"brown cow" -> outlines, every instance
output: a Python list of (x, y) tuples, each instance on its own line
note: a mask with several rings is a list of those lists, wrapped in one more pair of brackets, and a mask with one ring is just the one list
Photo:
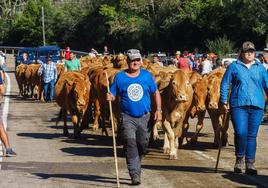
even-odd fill
[(181, 137), (183, 132), (184, 126), (183, 122), (187, 111), (192, 103), (193, 91), (189, 78), (185, 72), (181, 70), (177, 70), (173, 75), (168, 86), (164, 90), (161, 96), (162, 100), (163, 118), (163, 128), (165, 132), (164, 147), (164, 153), (169, 153), (170, 159), (177, 159), (177, 150), (178, 146), (177, 139)]
[(62, 75), (55, 86), (55, 96), (57, 104), (61, 107), (61, 112), (64, 118), (64, 128), (63, 133), (66, 137), (68, 134), (67, 124), (66, 120), (67, 116), (67, 112), (69, 112), (71, 116), (72, 123), (74, 124), (74, 137), (80, 136), (79, 135), (82, 130), (80, 126), (81, 120), (82, 120), (88, 105), (89, 100), (90, 96), (90, 88), (91, 84), (88, 79), (87, 77), (80, 73), (76, 72), (67, 72), (63, 74)]
[[(228, 141), (228, 135), (229, 121), (223, 122), (224, 113), (222, 109), (222, 107), (220, 103), (220, 86), (222, 78), (225, 72), (225, 68), (219, 68), (217, 69), (216, 69), (208, 75), (208, 92), (206, 102), (206, 107), (211, 119), (213, 127), (214, 133), (214, 145), (217, 146), (219, 145), (220, 135), (220, 131), (222, 131), (222, 145), (225, 147)], [(229, 119), (229, 113), (227, 113), (227, 119)], [(222, 124), (225, 123), (224, 125)]]
[(200, 77), (202, 76), (195, 72), (192, 72), (190, 76), (190, 81), (192, 85), (193, 89), (193, 98), (191, 106), (187, 112), (184, 123), (187, 127), (186, 126), (186, 130), (188, 129), (189, 125), (188, 121), (189, 117), (193, 118), (197, 115), (198, 119), (196, 126), (196, 131), (192, 137), (191, 138), (190, 142), (192, 143), (196, 143), (198, 138), (198, 134), (199, 134), (204, 125), (203, 123), (205, 116), (206, 110), (205, 101), (206, 103), (207, 91), (207, 78), (205, 77)]
[(28, 65), (22, 64), (21, 64), (16, 67), (15, 76), (18, 84), (19, 90), (19, 95), (21, 96), (25, 96), (26, 94), (26, 89), (25, 74), (25, 70), (26, 70)]

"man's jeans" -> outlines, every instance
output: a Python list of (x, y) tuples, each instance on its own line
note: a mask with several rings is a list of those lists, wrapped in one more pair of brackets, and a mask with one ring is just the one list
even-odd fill
[(122, 113), (122, 133), (124, 142), (126, 158), (128, 170), (131, 177), (135, 174), (141, 175), (141, 159), (142, 157), (145, 153), (149, 143), (150, 133), (151, 129), (148, 124), (150, 116), (150, 112), (138, 118), (132, 117), (124, 113)]
[(262, 118), (264, 110), (253, 106), (243, 106), (239, 107), (236, 107), (231, 109), (231, 116), (235, 134), (235, 148), (236, 156), (239, 157), (244, 157), (245, 155), (246, 160), (255, 160), (256, 150), (256, 139), (258, 131)]
[(51, 81), (47, 83), (42, 83), (44, 84), (43, 89), (44, 87), (44, 98), (46, 102), (48, 101), (52, 101), (54, 96), (54, 80), (51, 80)]

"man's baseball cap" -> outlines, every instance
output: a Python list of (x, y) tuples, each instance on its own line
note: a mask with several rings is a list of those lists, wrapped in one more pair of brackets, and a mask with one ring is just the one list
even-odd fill
[(176, 51), (175, 55), (181, 55), (181, 52), (180, 51)]
[(129, 49), (127, 52), (127, 56), (130, 61), (132, 61), (136, 59), (142, 59), (142, 57), (139, 50), (135, 49)]
[(255, 52), (256, 48), (255, 50), (255, 45), (251, 42), (247, 41), (243, 43), (242, 47), (242, 51), (244, 52), (250, 50), (254, 50)]

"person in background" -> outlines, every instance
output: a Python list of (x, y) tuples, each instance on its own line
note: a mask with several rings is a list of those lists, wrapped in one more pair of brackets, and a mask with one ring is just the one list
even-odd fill
[[(221, 83), (220, 92), (220, 100), (225, 110), (228, 111), (228, 105), (229, 103), (232, 123), (233, 123), (235, 139), (235, 150), (236, 160), (234, 168), (234, 173), (242, 173), (244, 166), (244, 160), (245, 158), (246, 168), (245, 173), (251, 175), (257, 174), (257, 170), (254, 165), (255, 161), (257, 144), (256, 139), (264, 111), (265, 104), (264, 95), (264, 90), (267, 96), (268, 94), (268, 79), (267, 72), (260, 62), (255, 59), (256, 52), (254, 44), (248, 41), (243, 43), (239, 59), (231, 63), (226, 70)], [(231, 90), (229, 100), (228, 102), (229, 89)]]
[(29, 58), (28, 59), (28, 55), (25, 51), (22, 55), (22, 59), (21, 64), (25, 64), (29, 65), (31, 62)]
[(104, 57), (105, 55), (109, 55), (110, 53), (107, 46), (105, 44), (103, 53)]
[(222, 60), (219, 58), (215, 58), (214, 56), (213, 61), (214, 59), (215, 63), (213, 63), (213, 69), (212, 67), (213, 70), (219, 68), (219, 67), (223, 67)]
[(70, 71), (80, 71), (81, 69), (80, 60), (76, 58), (76, 54), (72, 52), (70, 54), (70, 60), (66, 60), (64, 65), (65, 67), (65, 72)]
[(178, 60), (178, 68), (186, 71), (192, 71), (192, 68), (190, 63), (190, 59), (187, 57), (188, 53), (187, 51), (184, 51), (180, 58)]
[(43, 85), (44, 93), (44, 98), (46, 102), (52, 102), (54, 98), (54, 85), (57, 79), (57, 71), (56, 64), (53, 62), (52, 61), (51, 57), (47, 57), (47, 63), (43, 63), (40, 67), (38, 71), (38, 74), (42, 76)]
[(178, 61), (180, 57), (181, 53), (180, 51), (176, 51), (175, 56), (172, 62), (174, 63), (172, 64), (176, 66), (174, 67), (178, 67)]
[(227, 60), (223, 62), (223, 64), (224, 68), (227, 68), (231, 63), (231, 61)]
[(266, 60), (265, 59), (263, 54), (259, 54), (257, 58), (258, 58), (258, 59), (264, 67), (266, 70), (267, 72), (268, 68), (268, 65)]
[(200, 64), (199, 56), (197, 55), (194, 56), (193, 65), (193, 71), (200, 72), (199, 68)]
[(3, 78), (2, 76), (3, 83), (5, 81), (5, 77), (6, 65), (6, 57), (4, 53), (2, 53), (4, 52), (0, 50), (0, 69), (2, 70), (3, 74), (2, 73)]
[(14, 152), (14, 151), (10, 146), (9, 139), (6, 131), (4, 125), (2, 117), (3, 113), (2, 111), (3, 105), (2, 105), (3, 103), (2, 102), (5, 91), (5, 90), (2, 78), (2, 71), (0, 71), (0, 139), (2, 142), (6, 150), (6, 153), (5, 153), (7, 157), (10, 157), (17, 156), (16, 152)]
[(152, 92), (156, 101), (156, 110), (154, 119), (157, 121), (162, 121), (161, 97), (153, 77), (151, 73), (144, 69), (140, 68), (142, 62), (142, 58), (139, 50), (132, 49), (127, 51), (127, 57), (128, 69), (120, 72), (116, 74), (113, 82), (111, 86), (111, 92), (107, 94), (107, 101), (114, 101), (116, 96), (120, 96), (121, 100), (122, 120), (122, 135), (124, 142), (127, 165), (130, 177), (133, 185), (139, 185), (141, 182), (140, 178), (141, 174), (141, 161), (143, 156), (146, 152), (149, 142), (151, 128), (149, 124), (150, 115), (151, 107), (151, 97)]
[(212, 70), (212, 66), (213, 66), (211, 61), (209, 59), (208, 61), (208, 56), (207, 54), (203, 54), (202, 59), (202, 61), (200, 65), (201, 71), (201, 75), (209, 74)]
[(70, 60), (70, 53), (71, 55), (70, 47), (66, 47), (66, 49), (64, 53), (64, 56), (65, 60)]
[(152, 59), (151, 63), (153, 64), (157, 64), (161, 66), (163, 66), (163, 63), (159, 61), (159, 56), (156, 54), (155, 53), (152, 57)]

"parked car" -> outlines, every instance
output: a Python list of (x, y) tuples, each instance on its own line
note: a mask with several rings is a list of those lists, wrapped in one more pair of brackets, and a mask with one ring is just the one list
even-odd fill
[(23, 53), (27, 53), (28, 57), (28, 59), (32, 62), (36, 62), (37, 58), (36, 60), (37, 56), (37, 50), (36, 48), (28, 47), (22, 47), (24, 48), (20, 48), (18, 51), (17, 55), (15, 55), (15, 67), (17, 67), (22, 61), (22, 55)]
[(37, 59), (38, 63), (42, 63), (46, 62), (47, 55), (48, 56), (50, 56), (53, 62), (57, 63), (60, 59), (60, 53), (61, 49), (57, 46), (41, 46), (37, 48)]

